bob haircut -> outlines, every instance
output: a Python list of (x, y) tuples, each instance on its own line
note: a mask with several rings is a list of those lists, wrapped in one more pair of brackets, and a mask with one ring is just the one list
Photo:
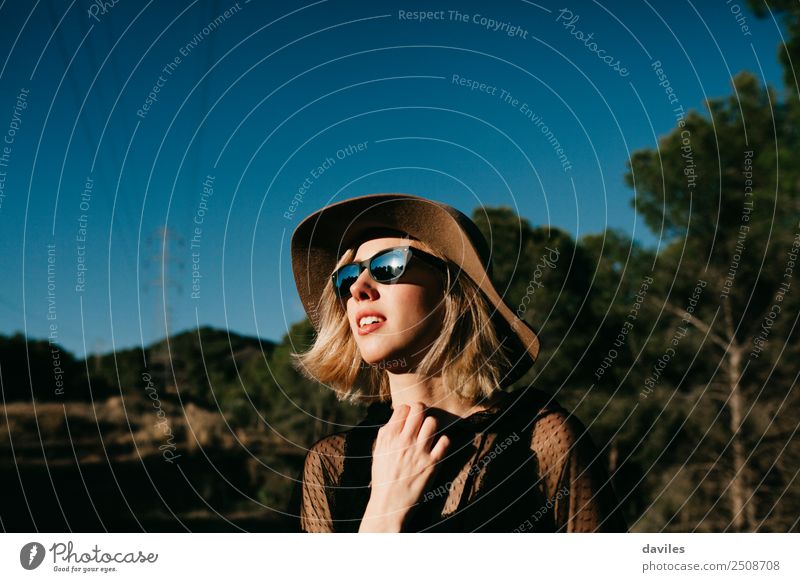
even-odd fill
[[(445, 262), (447, 282), (444, 295), (444, 314), (441, 332), (431, 346), (416, 371), (426, 376), (436, 373), (440, 366), (444, 389), (472, 402), (489, 397), (501, 389), (501, 381), (512, 365), (505, 348), (499, 340), (491, 318), (492, 307), (476, 284), (451, 261), (423, 241), (406, 234), (402, 238), (415, 241), (420, 248)], [(384, 368), (403, 361), (372, 364), (363, 361), (349, 325), (342, 303), (335, 295), (332, 282), (329, 278), (322, 293), (318, 306), (319, 326), (312, 347), (306, 353), (290, 353), (292, 364), (303, 376), (326, 385), (336, 393), (338, 400), (359, 404), (391, 401), (388, 374)], [(335, 268), (352, 261), (358, 248), (357, 244), (344, 251)]]

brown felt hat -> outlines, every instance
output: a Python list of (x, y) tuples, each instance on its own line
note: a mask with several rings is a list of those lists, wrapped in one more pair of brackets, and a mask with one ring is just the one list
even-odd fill
[(508, 349), (514, 367), (503, 381), (504, 386), (521, 377), (534, 362), (539, 352), (539, 341), (535, 332), (506, 305), (491, 282), (491, 253), (485, 238), (472, 220), (454, 207), (429, 199), (401, 193), (379, 193), (352, 198), (331, 204), (306, 217), (296, 228), (291, 239), (292, 268), (297, 289), (306, 312), (313, 326), (318, 329), (318, 304), (337, 262), (347, 249), (361, 243), (371, 232), (384, 229), (404, 232), (426, 243), (443, 254), (478, 286), (494, 309), (492, 317), (499, 338)]

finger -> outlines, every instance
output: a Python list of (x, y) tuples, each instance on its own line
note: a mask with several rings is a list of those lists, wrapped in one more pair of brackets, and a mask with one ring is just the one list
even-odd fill
[(410, 407), (410, 410), (405, 422), (403, 429), (404, 434), (415, 441), (425, 418), (425, 406), (420, 402), (413, 402)]
[(385, 425), (390, 432), (394, 433), (400, 433), (403, 429), (409, 413), (410, 407), (404, 403), (395, 407), (392, 415)]
[(435, 417), (431, 416), (427, 416), (424, 420), (418, 434), (417, 441), (419, 444), (423, 445), (425, 451), (429, 452), (433, 445), (434, 437), (436, 436), (437, 424)]
[(447, 449), (450, 443), (450, 439), (446, 435), (442, 435), (438, 440), (432, 450), (430, 455), (432, 463), (437, 463), (443, 459)]

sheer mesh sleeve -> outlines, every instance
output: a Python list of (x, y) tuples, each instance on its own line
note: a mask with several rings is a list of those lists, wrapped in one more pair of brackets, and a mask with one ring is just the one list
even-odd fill
[(321, 439), (312, 445), (305, 458), (301, 484), (299, 521), (302, 532), (316, 533), (331, 532), (335, 531), (333, 517), (335, 499), (334, 492), (340, 480), (343, 464), (344, 437), (338, 433)]
[(569, 417), (564, 411), (550, 412), (535, 424), (532, 436), (532, 448), (539, 461), (539, 468), (548, 502), (552, 507), (556, 530), (570, 532), (626, 532), (627, 528), (605, 467), (604, 463), (584, 426), (574, 417)]

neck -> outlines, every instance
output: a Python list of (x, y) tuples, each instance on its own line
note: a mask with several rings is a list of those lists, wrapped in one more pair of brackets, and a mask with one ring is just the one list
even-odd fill
[(440, 375), (428, 376), (411, 372), (397, 373), (388, 371), (392, 404), (392, 408), (405, 404), (411, 404), (415, 402), (421, 402), (428, 408), (443, 411), (459, 417), (465, 417), (471, 414), (488, 408), (490, 403), (485, 401), (477, 404), (464, 399), (456, 394), (445, 389)]

